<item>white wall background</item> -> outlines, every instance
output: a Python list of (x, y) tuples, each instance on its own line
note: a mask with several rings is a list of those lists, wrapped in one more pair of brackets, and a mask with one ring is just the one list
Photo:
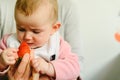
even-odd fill
[(114, 33), (120, 29), (120, 0), (79, 0), (80, 2), (80, 21), (81, 27), (80, 25), (81, 39), (81, 53), (83, 54), (84, 58), (84, 69), (82, 74), (83, 80), (120, 80), (120, 43), (117, 42), (114, 37)]

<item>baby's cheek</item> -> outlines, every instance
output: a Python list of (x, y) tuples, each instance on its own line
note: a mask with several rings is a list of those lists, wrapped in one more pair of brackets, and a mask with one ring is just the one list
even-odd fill
[(23, 33), (19, 31), (17, 33), (17, 39), (22, 42), (24, 37), (24, 33)]

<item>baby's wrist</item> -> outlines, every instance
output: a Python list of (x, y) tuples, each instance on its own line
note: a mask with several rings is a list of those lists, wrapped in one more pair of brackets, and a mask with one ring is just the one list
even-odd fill
[(46, 71), (45, 72), (48, 76), (53, 77), (55, 77), (55, 71), (53, 66), (52, 63), (48, 62), (47, 66), (48, 64)]
[(1, 69), (1, 68), (5, 69), (9, 66), (5, 64), (2, 56), (3, 53), (0, 53), (0, 71)]

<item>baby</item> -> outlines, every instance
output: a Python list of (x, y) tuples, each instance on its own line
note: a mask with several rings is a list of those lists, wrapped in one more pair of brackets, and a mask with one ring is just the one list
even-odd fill
[(25, 41), (33, 51), (32, 54), (34, 54), (34, 57), (30, 60), (31, 64), (32, 68), (33, 66), (34, 71), (38, 72), (41, 76), (43, 74), (47, 75), (52, 78), (58, 80), (74, 80), (79, 76), (80, 68), (79, 64), (78, 57), (77, 55), (71, 52), (71, 48), (69, 44), (65, 41), (63, 39), (59, 34), (58, 30), (59, 30), (61, 24), (57, 21), (58, 19), (58, 7), (57, 0), (17, 0), (15, 8), (15, 12), (16, 30), (17, 30), (16, 33), (6, 35), (1, 39), (0, 46), (0, 74), (4, 74), (5, 73), (9, 70), (9, 66), (14, 65), (16, 62), (18, 58), (18, 53), (17, 55), (18, 49), (18, 48), (21, 42)]

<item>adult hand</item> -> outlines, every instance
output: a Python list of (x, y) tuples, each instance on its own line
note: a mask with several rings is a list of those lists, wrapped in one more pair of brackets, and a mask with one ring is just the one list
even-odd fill
[(15, 71), (14, 66), (11, 66), (11, 68), (8, 73), (9, 79), (10, 80), (29, 80), (30, 72), (30, 63), (29, 65), (30, 55), (29, 54), (25, 54), (22, 59), (22, 60), (19, 65), (17, 69)]
[[(38, 73), (33, 70), (31, 72), (30, 66), (30, 55), (29, 54), (25, 54), (22, 59), (22, 60), (19, 65), (17, 69), (16, 70), (14, 66), (11, 66), (11, 68), (8, 73), (9, 80), (51, 80), (49, 79), (51, 78), (46, 75), (44, 75), (40, 76), (39, 73)], [(31, 76), (30, 72), (31, 73), (33, 74)]]

